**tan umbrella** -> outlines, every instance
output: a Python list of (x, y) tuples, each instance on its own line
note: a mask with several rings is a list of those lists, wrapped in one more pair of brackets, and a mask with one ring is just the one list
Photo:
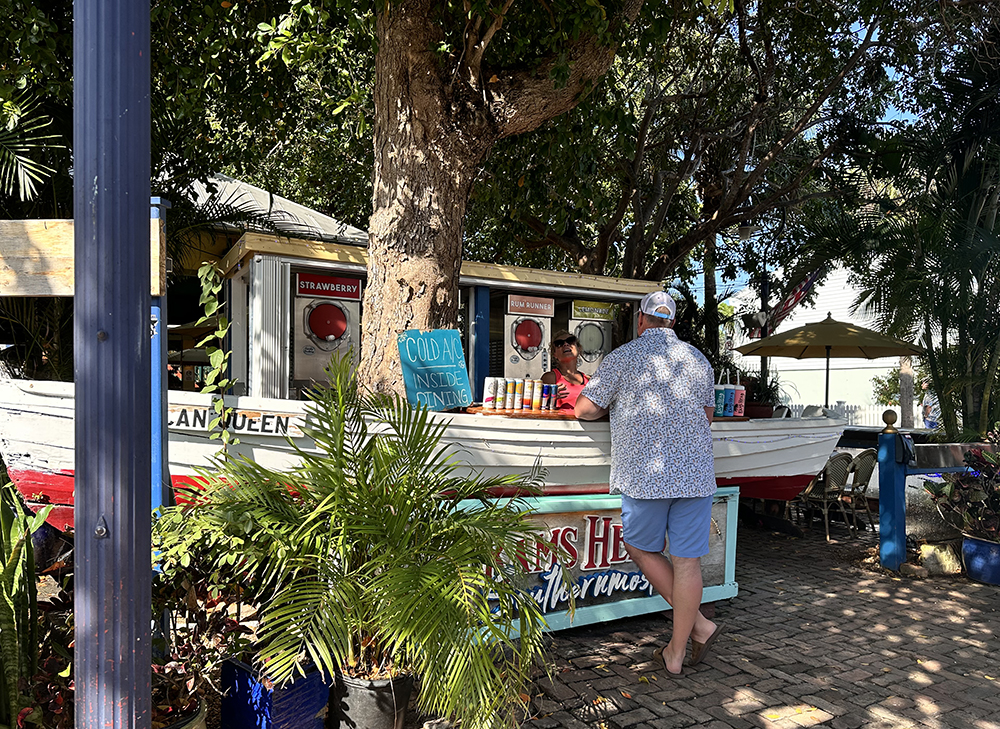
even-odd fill
[(826, 406), (829, 407), (829, 358), (863, 358), (872, 359), (885, 357), (923, 354), (923, 348), (854, 324), (836, 321), (829, 315), (823, 322), (812, 323), (781, 333), (772, 335), (736, 348), (743, 355), (790, 357), (795, 359), (826, 358)]

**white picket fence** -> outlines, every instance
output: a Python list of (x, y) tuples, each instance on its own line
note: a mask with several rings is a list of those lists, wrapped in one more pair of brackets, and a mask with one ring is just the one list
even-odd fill
[[(889, 407), (877, 405), (864, 406), (848, 404), (844, 401), (840, 401), (829, 409), (836, 413), (838, 417), (846, 419), (848, 425), (857, 426), (885, 426), (882, 417), (885, 410), (889, 409), (894, 410), (897, 416), (897, 425), (900, 418), (900, 408), (896, 406)], [(790, 408), (792, 417), (801, 417), (803, 411), (807, 406), (803, 404), (790, 404)], [(915, 412), (915, 416), (919, 414)]]

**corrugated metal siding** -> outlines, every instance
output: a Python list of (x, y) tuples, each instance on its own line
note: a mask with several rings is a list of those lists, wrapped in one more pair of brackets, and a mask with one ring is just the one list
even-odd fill
[(290, 293), (290, 267), (272, 257), (256, 256), (250, 265), (250, 361), (248, 389), (252, 397), (284, 398), (288, 396), (289, 381)]

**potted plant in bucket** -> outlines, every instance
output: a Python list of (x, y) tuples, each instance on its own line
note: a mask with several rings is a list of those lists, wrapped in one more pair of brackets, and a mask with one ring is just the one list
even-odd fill
[(775, 406), (780, 403), (781, 397), (780, 386), (777, 375), (773, 373), (765, 380), (761, 380), (759, 374), (750, 373), (741, 378), (746, 388), (746, 399), (744, 413), (747, 418), (769, 418), (773, 415)]
[[(305, 450), (290, 442), (300, 464), (282, 473), (250, 461), (222, 458), (202, 474), (204, 490), (189, 495), (191, 503), (174, 509), (157, 525), (158, 547), (180, 553), (187, 548), (211, 558), (216, 579), (230, 588), (239, 584), (245, 600), (258, 606), (260, 623), (252, 641), (252, 663), (266, 685), (280, 688), (314, 668), (335, 686), (331, 710), (340, 727), (400, 727), (410, 676), (421, 678), (418, 706), (426, 713), (458, 720), (465, 727), (492, 727), (509, 722), (523, 704), (530, 668), (542, 653), (542, 614), (530, 595), (515, 588), (521, 560), (539, 541), (525, 505), (520, 499), (487, 499), (490, 488), (534, 489), (540, 474), (493, 478), (464, 474), (440, 442), (448, 423), (400, 398), (360, 395), (347, 357), (333, 362), (328, 372), (330, 383), (313, 391), (306, 431), (316, 445)], [(357, 715), (376, 705), (389, 710), (379, 717)], [(475, 500), (475, 510), (459, 506), (462, 501)]]
[(968, 576), (978, 581), (1000, 586), (1000, 459), (997, 454), (981, 448), (973, 448), (965, 453), (966, 472), (944, 474), (944, 482), (925, 481), (925, 487), (945, 521), (959, 529), (964, 535), (962, 554)]

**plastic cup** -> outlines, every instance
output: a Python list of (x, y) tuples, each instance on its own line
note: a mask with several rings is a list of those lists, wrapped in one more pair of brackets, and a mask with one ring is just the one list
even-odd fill
[(720, 384), (715, 386), (715, 396), (714, 417), (722, 417), (724, 413), (725, 391), (725, 386)]
[(735, 390), (735, 385), (724, 385), (724, 398), (723, 417), (732, 417), (734, 414)]
[(746, 391), (744, 386), (736, 384), (734, 398), (734, 416), (741, 417), (744, 415), (745, 409)]

